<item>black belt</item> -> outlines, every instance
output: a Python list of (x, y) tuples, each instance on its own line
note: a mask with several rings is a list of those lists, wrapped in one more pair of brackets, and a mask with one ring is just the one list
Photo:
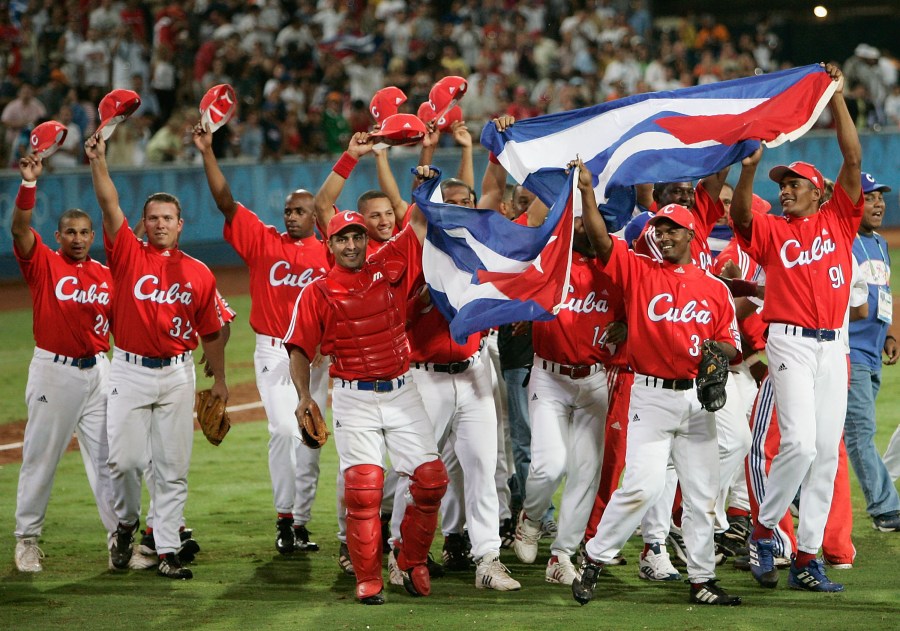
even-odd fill
[(83, 370), (94, 367), (97, 363), (97, 357), (96, 355), (78, 358), (72, 358), (65, 356), (55, 354), (53, 361), (56, 363), (61, 363), (64, 365), (69, 365)]
[(351, 380), (341, 380), (341, 387), (348, 387), (363, 391), (388, 392), (401, 388), (405, 383), (405, 377), (388, 380), (375, 380), (371, 381)]
[(430, 363), (422, 363), (418, 362), (414, 363), (415, 368), (423, 370), (443, 373), (454, 374), (462, 373), (473, 363), (473, 359), (466, 359), (466, 360), (444, 364)]
[(689, 390), (694, 387), (694, 379), (665, 379), (649, 376), (642, 376), (641, 378), (647, 386), (655, 387), (679, 391)]
[(791, 335), (815, 339), (819, 341), (834, 341), (837, 337), (837, 331), (829, 329), (818, 329), (808, 328), (790, 325), (784, 325), (784, 333)]
[[(170, 366), (184, 360), (187, 354), (185, 353), (171, 357), (165, 358), (145, 357), (125, 352), (125, 361), (131, 363), (139, 364), (144, 367), (153, 369), (157, 369)], [(137, 360), (139, 357), (140, 361), (131, 361), (133, 360)]]

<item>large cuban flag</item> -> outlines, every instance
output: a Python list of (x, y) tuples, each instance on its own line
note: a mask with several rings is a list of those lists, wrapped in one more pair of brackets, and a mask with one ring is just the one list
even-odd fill
[(492, 124), (484, 127), (480, 142), (493, 153), (512, 176), (549, 205), (555, 200), (565, 180), (565, 165), (578, 154), (595, 176), (597, 203), (610, 205), (624, 214), (619, 225), (604, 215), (612, 231), (619, 229), (632, 209), (612, 202), (627, 188), (640, 183), (686, 181), (709, 175), (750, 155), (761, 142), (770, 148), (800, 137), (815, 123), (837, 86), (821, 65), (815, 64), (764, 75), (669, 91), (641, 94), (582, 109), (558, 113), (519, 121), (501, 134)]
[(413, 198), (428, 220), (426, 240), (423, 247), (423, 269), (433, 302), (448, 321), (453, 339), (462, 345), (470, 334), (504, 324), (526, 320), (551, 320), (565, 300), (571, 264), (571, 247), (573, 227), (572, 201), (576, 169), (562, 181), (559, 199), (553, 204), (543, 225), (539, 227), (527, 227), (512, 222), (496, 211), (467, 208), (443, 203), (440, 196), (439, 177), (424, 182), (413, 193)]

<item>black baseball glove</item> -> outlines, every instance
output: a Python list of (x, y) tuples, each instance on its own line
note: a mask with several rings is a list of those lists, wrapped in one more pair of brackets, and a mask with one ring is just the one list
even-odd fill
[(724, 352), (714, 340), (705, 340), (701, 347), (701, 356), (696, 379), (697, 394), (702, 407), (710, 412), (714, 412), (722, 408), (726, 401), (726, 385), (728, 377), (728, 359)]

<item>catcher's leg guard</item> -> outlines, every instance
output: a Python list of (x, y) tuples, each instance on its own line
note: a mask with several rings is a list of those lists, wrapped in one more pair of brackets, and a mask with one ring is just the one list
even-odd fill
[(430, 579), (426, 565), (427, 557), (436, 529), (441, 500), (447, 488), (448, 478), (444, 463), (439, 459), (424, 463), (417, 467), (410, 479), (409, 491), (412, 501), (408, 505), (401, 525), (402, 545), (398, 559), (399, 567), (408, 572), (414, 586), (420, 595), (425, 596), (430, 593)]
[(383, 590), (383, 584), (381, 558), (381, 534), (380, 509), (384, 476), (381, 467), (374, 465), (357, 465), (346, 470), (344, 474), (345, 490), (344, 500), (347, 510), (347, 544), (357, 581), (356, 598), (363, 599), (376, 595)]

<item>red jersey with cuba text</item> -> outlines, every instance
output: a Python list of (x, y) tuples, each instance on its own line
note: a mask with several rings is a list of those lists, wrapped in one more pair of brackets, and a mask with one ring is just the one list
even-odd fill
[(293, 239), (273, 226), (266, 225), (251, 211), (239, 203), (232, 220), (224, 224), (223, 235), (249, 268), (251, 304), (249, 322), (255, 333), (282, 338), (289, 327), (292, 307), (297, 297), (304, 287), (324, 275), (331, 266), (327, 261), (324, 244), (314, 236), (303, 239)]
[(754, 215), (751, 226), (752, 232), (749, 242), (736, 230), (738, 242), (748, 254), (762, 265), (766, 273), (766, 296), (762, 316), (765, 322), (780, 322), (810, 328), (838, 329), (842, 326), (849, 301), (852, 266), (851, 261), (853, 241), (861, 221), (864, 200), (862, 194), (856, 202), (852, 201), (840, 185), (836, 184), (832, 198), (821, 206), (817, 212), (807, 217), (778, 217), (770, 215)]
[[(414, 231), (407, 227), (398, 235), (386, 243), (357, 270), (336, 266), (323, 277), (304, 288), (294, 306), (291, 323), (284, 340), (286, 345), (298, 347), (308, 359), (314, 358), (318, 348), (323, 355), (333, 357), (330, 372), (331, 377), (354, 380), (390, 379), (404, 374), (409, 368), (409, 342), (402, 330), (406, 320), (407, 300), (415, 280), (420, 273), (422, 248)], [(373, 350), (371, 358), (341, 357), (346, 351), (341, 332), (358, 319), (353, 314), (345, 313), (335, 297), (337, 293), (317, 286), (335, 283), (358, 302), (368, 297), (368, 292), (387, 303), (379, 306), (400, 318), (400, 348)], [(360, 336), (360, 345), (364, 346), (381, 338), (379, 342), (391, 342), (393, 319), (386, 316), (382, 321), (368, 313), (364, 331)], [(380, 374), (370, 374), (364, 367), (378, 364)], [(348, 364), (358, 366), (348, 369)]]
[[(714, 259), (708, 244), (708, 237), (717, 221), (724, 216), (724, 204), (719, 200), (713, 200), (702, 184), (698, 184), (695, 190), (694, 206), (690, 209), (695, 219), (694, 239), (690, 242), (690, 250), (693, 263), (704, 270), (712, 269)], [(658, 260), (663, 259), (655, 240), (655, 230), (650, 224), (646, 224), (639, 237), (635, 240), (634, 249), (638, 254), (642, 254)]]
[[(611, 257), (603, 270), (623, 289), (626, 303), (629, 343), (626, 350), (628, 363), (636, 373), (667, 379), (695, 378), (697, 372), (701, 345), (706, 338), (731, 344), (740, 351), (740, 341), (731, 294), (724, 283), (692, 264), (682, 265), (656, 261), (630, 251), (622, 239), (613, 238), (614, 245)], [(732, 361), (739, 361), (740, 354)]]
[(37, 232), (32, 229), (35, 242), (31, 252), (21, 252), (14, 247), (17, 260), (23, 275), (31, 291), (33, 307), (33, 332), (36, 345), (43, 350), (74, 358), (88, 357), (109, 350), (109, 326), (113, 280), (109, 268), (90, 258), (83, 261), (75, 261), (59, 251), (53, 251), (43, 243)]
[(120, 229), (113, 244), (104, 234), (104, 244), (117, 291), (113, 297), (112, 329), (117, 348), (143, 356), (168, 358), (197, 348), (200, 336), (216, 333), (223, 325), (218, 315), (215, 278), (207, 266), (177, 249), (159, 250), (141, 241), (131, 233), (126, 220)]
[(608, 364), (610, 360), (610, 350), (602, 341), (605, 327), (612, 321), (626, 319), (621, 289), (612, 283), (596, 260), (573, 252), (569, 291), (554, 320), (533, 322), (532, 329), (535, 354), (544, 359), (565, 365), (593, 365), (599, 363)]

